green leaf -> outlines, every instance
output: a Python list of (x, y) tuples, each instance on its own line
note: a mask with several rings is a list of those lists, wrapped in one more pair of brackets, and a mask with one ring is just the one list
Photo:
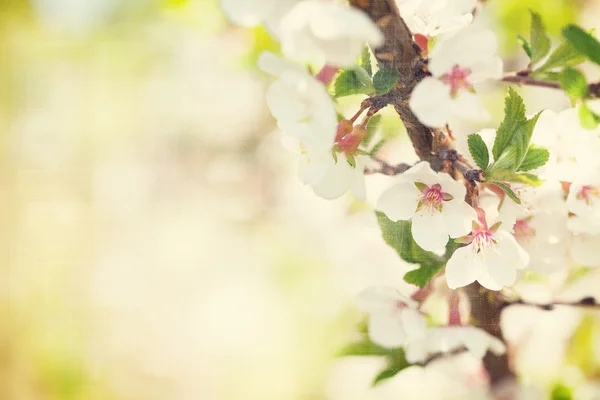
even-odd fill
[(520, 204), (521, 204), (521, 201), (511, 188), (502, 182), (492, 181), (491, 183), (495, 184), (497, 186), (505, 192), (515, 203)]
[(355, 94), (371, 94), (375, 91), (369, 75), (365, 69), (361, 67), (355, 67), (355, 68), (342, 71), (338, 76), (335, 81), (334, 87), (335, 97), (342, 97)]
[(374, 75), (373, 79), (373, 83), (377, 95), (382, 95), (389, 92), (396, 84), (398, 80), (399, 76), (398, 72), (392, 69), (382, 68)]
[(573, 24), (571, 24), (565, 27), (562, 32), (564, 37), (574, 46), (577, 51), (591, 61), (600, 65), (600, 42), (594, 37), (578, 26)]
[(526, 155), (523, 161), (517, 170), (518, 171), (527, 171), (535, 169), (545, 165), (548, 160), (550, 155), (548, 150), (545, 148), (531, 145), (528, 150)]
[(411, 223), (407, 221), (392, 222), (384, 213), (376, 212), (379, 225), (381, 229), (384, 240), (388, 245), (395, 249), (401, 258), (407, 262), (421, 265), (419, 269), (408, 272), (404, 277), (405, 281), (423, 288), (429, 281), (445, 264), (445, 260), (441, 257), (431, 252), (426, 251), (417, 245), (412, 236), (411, 229)]
[(522, 99), (513, 88), (509, 88), (508, 96), (505, 100), (505, 117), (498, 129), (492, 151), (495, 160), (497, 160), (504, 151), (510, 144), (513, 138), (514, 133), (518, 127), (526, 122), (527, 120), (525, 116), (525, 107)]
[(537, 72), (541, 72), (550, 70), (556, 68), (573, 67), (583, 62), (587, 59), (574, 47), (572, 43), (568, 41), (564, 41), (557, 47), (543, 64), (534, 71)]
[(514, 146), (515, 152), (515, 162), (513, 170), (517, 170), (522, 163), (527, 153), (533, 132), (534, 129), (541, 114), (541, 111), (532, 118), (528, 120), (517, 129), (513, 137), (514, 142)]
[(585, 104), (581, 104), (579, 108), (578, 113), (580, 121), (581, 126), (586, 129), (591, 130), (595, 129), (600, 123), (600, 116), (593, 113)]
[(339, 357), (348, 356), (381, 356), (389, 354), (389, 350), (377, 345), (367, 339), (364, 341), (358, 342), (347, 345), (337, 354)]
[(532, 186), (538, 186), (544, 182), (535, 175), (528, 173), (518, 173), (511, 171), (497, 171), (490, 174), (488, 181), (493, 183), (500, 182), (508, 182), (526, 184)]
[(368, 46), (366, 45), (365, 45), (361, 54), (358, 64), (360, 66), (366, 71), (370, 78), (373, 74), (372, 71), (371, 58), (371, 54)]
[(403, 364), (393, 364), (389, 366), (378, 374), (373, 381), (372, 386), (375, 386), (385, 380), (393, 377), (396, 375), (402, 370), (411, 365), (406, 362)]
[(572, 101), (586, 97), (588, 93), (588, 87), (585, 76), (579, 71), (575, 69), (571, 68), (565, 68), (565, 70), (561, 73), (560, 78), (560, 82), (561, 86), (566, 93)]
[(546, 34), (544, 26), (541, 20), (540, 15), (530, 10), (531, 16), (531, 51), (532, 49), (531, 59), (532, 65), (538, 62), (547, 55), (550, 49), (551, 45), (550, 40)]
[(486, 170), (489, 164), (489, 151), (486, 144), (482, 138), (479, 134), (473, 134), (468, 136), (468, 145), (470, 153), (478, 167), (483, 170)]
[(531, 46), (527, 40), (522, 36), (521, 35), (517, 35), (517, 38), (518, 42), (525, 52), (530, 59), (531, 59), (532, 55), (532, 50)]

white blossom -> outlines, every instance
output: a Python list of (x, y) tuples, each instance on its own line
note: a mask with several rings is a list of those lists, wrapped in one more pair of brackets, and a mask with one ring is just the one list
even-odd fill
[[(335, 108), (331, 99), (322, 83), (318, 81), (297, 65), (278, 58), (271, 53), (265, 52), (259, 57), (259, 67), (280, 78), (272, 83), (267, 92), (267, 102), (272, 114), (277, 120), (278, 126), (284, 133), (284, 146), (300, 155), (299, 176), (302, 182), (311, 186), (316, 194), (327, 199), (334, 199), (349, 191), (360, 201), (364, 201), (366, 197), (364, 178), (364, 158), (356, 154), (348, 155), (342, 152), (337, 154), (337, 161), (331, 153), (336, 137), (337, 118)], [(348, 149), (350, 153), (356, 149)]]
[(320, 151), (312, 152), (308, 150), (303, 152), (299, 168), (299, 175), (302, 182), (311, 186), (314, 192), (319, 196), (326, 199), (335, 199), (343, 195), (347, 192), (351, 192), (355, 199), (359, 201), (366, 201), (366, 192), (364, 176), (364, 171), (365, 163), (363, 157), (359, 156), (353, 156), (355, 166), (352, 166), (344, 154), (339, 152), (337, 155), (337, 161), (333, 158), (331, 148), (327, 151)]
[(400, 13), (413, 34), (420, 34), (425, 36), (431, 38), (443, 33), (453, 32), (465, 27), (470, 24), (473, 18), (472, 12), (477, 4), (477, 0), (396, 0)]
[(529, 262), (529, 255), (516, 241), (512, 234), (497, 224), (488, 229), (487, 224), (481, 224), (477, 221), (473, 221), (473, 231), (466, 239), (469, 244), (456, 250), (449, 259), (446, 268), (446, 277), (448, 285), (451, 289), (465, 286), (475, 281), (490, 290), (500, 290), (515, 283), (517, 276), (517, 269), (525, 268)]
[(220, 0), (220, 5), (222, 10), (228, 19), (234, 24), (246, 27), (254, 27), (264, 23), (270, 31), (276, 35), (279, 33), (279, 29), (281, 18), (300, 0)]
[(431, 127), (441, 127), (447, 124), (453, 116), (476, 120), (485, 120), (489, 118), (489, 114), (483, 107), (474, 91), (476, 85), (487, 79), (499, 79), (502, 75), (503, 64), (501, 58), (496, 55), (497, 41), (493, 31), (473, 27), (469, 27), (460, 31), (455, 35), (437, 44), (431, 52), (429, 67), (432, 77), (427, 77), (418, 84), (413, 91), (409, 103), (411, 108), (420, 121)]
[(568, 221), (568, 227), (572, 232), (595, 235), (600, 235), (600, 185), (591, 185), (576, 183), (570, 185), (568, 197), (566, 202), (569, 210), (573, 215)]
[(598, 256), (600, 247), (600, 235), (577, 234), (573, 236), (571, 247), (571, 255), (573, 262), (577, 265), (590, 268), (593, 267), (600, 267), (600, 257)]
[(363, 290), (356, 298), (358, 309), (369, 314), (368, 331), (371, 340), (382, 347), (393, 348), (403, 347), (409, 342), (422, 336), (426, 329), (425, 319), (417, 309), (418, 303), (412, 299), (405, 296), (395, 289), (388, 287), (374, 287)]
[(475, 357), (480, 359), (484, 357), (488, 350), (494, 354), (499, 356), (505, 353), (506, 349), (502, 341), (479, 328), (471, 326), (449, 326), (447, 327), (440, 327), (430, 328), (426, 330), (425, 334), (415, 338), (408, 342), (405, 348), (405, 355), (408, 362), (413, 363), (417, 363), (425, 361), (429, 356), (438, 353), (445, 353), (459, 348), (464, 347)]
[(412, 234), (415, 241), (423, 249), (440, 253), (444, 253), (444, 248), (450, 237), (454, 238), (466, 235), (471, 231), (471, 222), (476, 216), (475, 211), (464, 201), (466, 190), (463, 184), (456, 181), (447, 174), (434, 172), (427, 162), (420, 162), (403, 174), (400, 182), (383, 193), (378, 202), (377, 209), (383, 212), (393, 221), (406, 220), (412, 220)]
[(281, 41), (283, 54), (290, 59), (302, 62), (313, 62), (319, 64), (329, 64), (341, 67), (348, 67), (354, 65), (363, 48), (365, 42), (377, 48), (382, 42), (383, 37), (378, 27), (361, 11), (336, 2), (327, 2), (316, 0), (307, 0), (298, 3), (283, 19), (281, 25)]
[(337, 121), (335, 108), (332, 100), (323, 84), (310, 75), (303, 69), (297, 65), (281, 59), (269, 52), (264, 52), (259, 56), (258, 64), (261, 69), (280, 78), (272, 83), (267, 91), (267, 102), (273, 116), (277, 119), (278, 125), (282, 131), (300, 140), (306, 148), (319, 151), (331, 149), (335, 136)]
[(592, 183), (600, 173), (600, 141), (598, 137), (600, 129), (590, 131), (581, 127), (578, 115), (578, 109), (570, 108), (557, 113), (550, 110), (543, 111), (537, 122), (532, 135), (532, 142), (538, 145), (546, 147), (550, 153), (550, 157), (546, 165), (540, 169), (539, 177), (547, 179), (568, 182)]

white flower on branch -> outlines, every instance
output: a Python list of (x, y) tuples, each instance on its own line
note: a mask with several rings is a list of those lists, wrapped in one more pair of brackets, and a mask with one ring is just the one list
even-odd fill
[(403, 174), (400, 182), (383, 193), (378, 202), (377, 209), (383, 212), (393, 221), (412, 220), (412, 234), (415, 241), (423, 249), (441, 254), (450, 237), (454, 238), (466, 235), (471, 231), (471, 221), (476, 218), (476, 213), (464, 200), (466, 193), (466, 189), (463, 184), (456, 181), (447, 174), (434, 172), (428, 162), (420, 162)]
[(431, 38), (443, 33), (447, 33), (459, 30), (470, 24), (473, 19), (472, 12), (477, 4), (477, 0), (396, 0), (400, 13), (411, 31), (413, 35), (418, 34)]
[(567, 205), (568, 209), (573, 215), (568, 221), (567, 225), (570, 230), (577, 233), (596, 235), (600, 235), (600, 185), (591, 185), (576, 183), (570, 184), (569, 193), (567, 199)]
[(278, 36), (281, 19), (299, 0), (220, 0), (220, 5), (223, 12), (232, 23), (240, 26), (249, 27), (254, 27), (264, 23), (271, 32)]
[(383, 37), (378, 27), (361, 11), (336, 2), (326, 2), (315, 0), (306, 0), (298, 3), (283, 19), (281, 23), (281, 36), (282, 52), (286, 57), (295, 61), (334, 65), (340, 67), (348, 67), (354, 65), (363, 48), (365, 42), (374, 47), (378, 46), (382, 43)]
[(484, 357), (488, 350), (498, 356), (504, 354), (506, 350), (504, 343), (502, 341), (479, 328), (471, 326), (449, 326), (447, 327), (440, 327), (430, 328), (426, 330), (425, 334), (410, 341), (405, 347), (405, 356), (407, 361), (411, 363), (417, 363), (424, 362), (429, 356), (440, 353), (446, 353), (464, 347), (475, 357), (480, 359)]
[[(345, 147), (340, 143), (341, 150), (334, 159), (332, 150), (336, 137), (337, 118), (334, 105), (323, 84), (317, 80), (296, 64), (280, 59), (271, 53), (265, 52), (259, 57), (259, 65), (261, 69), (280, 78), (272, 83), (267, 92), (267, 102), (272, 114), (277, 120), (278, 126), (284, 133), (287, 148), (301, 155), (299, 175), (302, 182), (311, 186), (317, 195), (327, 199), (338, 198), (348, 191), (352, 192), (357, 200), (362, 201), (366, 199), (364, 176), (364, 158), (355, 153), (362, 136), (355, 142), (350, 143)], [(350, 124), (349, 140), (353, 138), (352, 124)]]
[(453, 116), (474, 120), (485, 120), (489, 118), (489, 114), (483, 107), (475, 93), (475, 85), (489, 79), (498, 79), (502, 77), (503, 64), (501, 58), (496, 55), (497, 41), (493, 31), (471, 27), (467, 27), (451, 37), (437, 44), (431, 52), (429, 67), (432, 77), (427, 77), (416, 86), (411, 96), (409, 104), (412, 110), (422, 123), (431, 127), (441, 127), (447, 124)]
[(420, 338), (426, 332), (426, 323), (424, 318), (417, 309), (418, 303), (414, 300), (403, 295), (395, 289), (388, 287), (373, 287), (363, 290), (356, 298), (357, 307), (362, 311), (369, 314), (368, 331), (371, 341), (385, 348), (395, 348), (402, 347), (411, 341)]
[(580, 123), (577, 108), (570, 108), (557, 113), (550, 110), (543, 111), (539, 118), (532, 135), (532, 142), (538, 145), (546, 147), (550, 153), (550, 157), (545, 166), (541, 168), (539, 176), (544, 179), (548, 179), (567, 182), (592, 183), (600, 173), (600, 138), (600, 128), (592, 131), (583, 128)]
[(517, 276), (517, 269), (524, 269), (529, 264), (529, 255), (516, 241), (514, 237), (509, 231), (502, 229), (500, 222), (488, 228), (487, 223), (482, 224), (477, 221), (473, 221), (473, 230), (469, 236), (459, 239), (469, 244), (456, 250), (449, 259), (446, 268), (446, 277), (449, 288), (454, 289), (468, 285), (476, 280), (487, 289), (496, 291), (515, 283)]
[(301, 141), (306, 148), (312, 150), (330, 150), (334, 140), (337, 121), (335, 108), (332, 100), (323, 84), (317, 80), (296, 64), (281, 59), (269, 52), (264, 52), (259, 56), (258, 64), (261, 69), (280, 78), (272, 83), (267, 91), (267, 103), (272, 114), (276, 119), (281, 130)]

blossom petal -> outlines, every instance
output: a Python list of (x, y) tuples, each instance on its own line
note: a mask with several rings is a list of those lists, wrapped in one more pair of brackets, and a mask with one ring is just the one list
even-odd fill
[(459, 248), (455, 251), (450, 258), (446, 266), (446, 277), (449, 289), (454, 289), (468, 285), (478, 279), (482, 271), (481, 264), (478, 258), (475, 257), (471, 245), (470, 245)]
[(464, 200), (466, 195), (466, 188), (464, 184), (455, 180), (448, 174), (444, 172), (437, 173), (439, 182), (441, 184), (443, 192), (448, 193), (458, 200)]
[(474, 209), (462, 200), (457, 200), (456, 198), (447, 202), (444, 202), (442, 214), (444, 221), (446, 230), (451, 238), (456, 238), (467, 235), (472, 231), (472, 221), (477, 220), (477, 215)]
[(463, 118), (476, 121), (485, 121), (490, 119), (490, 115), (481, 103), (477, 95), (469, 91), (461, 90), (458, 94), (456, 98), (451, 101), (452, 112), (457, 115)]
[(452, 112), (452, 100), (450, 96), (450, 88), (442, 82), (434, 78), (428, 77), (419, 83), (413, 90), (409, 103), (410, 107), (419, 120), (424, 124), (431, 127), (442, 127), (449, 122)]
[(382, 194), (378, 202), (377, 207), (378, 210), (384, 213), (393, 221), (403, 220), (407, 220), (413, 216), (417, 208), (418, 191), (412, 182), (401, 182), (391, 187)]
[(409, 180), (413, 182), (418, 182), (423, 183), (429, 186), (440, 183), (440, 179), (438, 175), (431, 167), (429, 163), (425, 161), (421, 161), (403, 173), (403, 178)]
[(397, 315), (379, 314), (371, 314), (369, 318), (369, 338), (375, 343), (386, 348), (397, 348), (403, 346), (407, 340), (407, 335), (400, 320)]
[(412, 227), (411, 229), (413, 238), (418, 245), (425, 250), (433, 252), (437, 254), (443, 254), (445, 251), (445, 247), (449, 239), (444, 220), (441, 213), (435, 210), (431, 213), (426, 212), (420, 213), (416, 213), (412, 218)]
[(571, 250), (571, 254), (575, 263), (587, 267), (600, 267), (600, 257), (598, 257), (598, 250), (600, 247), (600, 236), (595, 236), (583, 234), (573, 235), (573, 240)]
[(412, 340), (420, 337), (424, 335), (426, 331), (426, 319), (422, 316), (418, 310), (409, 308), (405, 308), (400, 313), (400, 318), (402, 322), (404, 329), (407, 334), (407, 339)]
[(403, 303), (411, 307), (415, 307), (419, 304), (414, 300), (406, 296), (405, 296), (396, 289), (391, 287), (381, 286), (366, 288), (358, 294), (355, 299), (357, 306), (361, 311), (369, 313), (393, 313), (396, 309), (399, 302)]

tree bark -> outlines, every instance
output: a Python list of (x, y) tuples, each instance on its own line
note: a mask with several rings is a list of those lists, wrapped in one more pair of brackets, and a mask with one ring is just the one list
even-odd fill
[[(399, 81), (396, 87), (384, 96), (387, 103), (392, 104), (403, 122), (416, 152), (420, 159), (430, 162), (433, 169), (440, 171), (444, 165), (445, 154), (452, 150), (452, 145), (446, 130), (429, 128), (421, 123), (410, 109), (408, 103), (412, 90), (420, 80), (427, 75), (425, 59), (421, 55), (419, 47), (413, 40), (411, 32), (400, 15), (394, 0), (350, 0), (351, 5), (365, 12), (382, 31), (385, 39), (383, 44), (373, 51), (380, 67), (394, 69), (399, 73)], [(479, 284), (475, 283), (465, 288), (471, 300), (471, 309), (472, 323), (503, 341), (500, 325), (501, 303), (494, 300)], [(492, 384), (514, 376), (510, 369), (507, 355), (498, 357), (489, 352), (483, 360)]]

